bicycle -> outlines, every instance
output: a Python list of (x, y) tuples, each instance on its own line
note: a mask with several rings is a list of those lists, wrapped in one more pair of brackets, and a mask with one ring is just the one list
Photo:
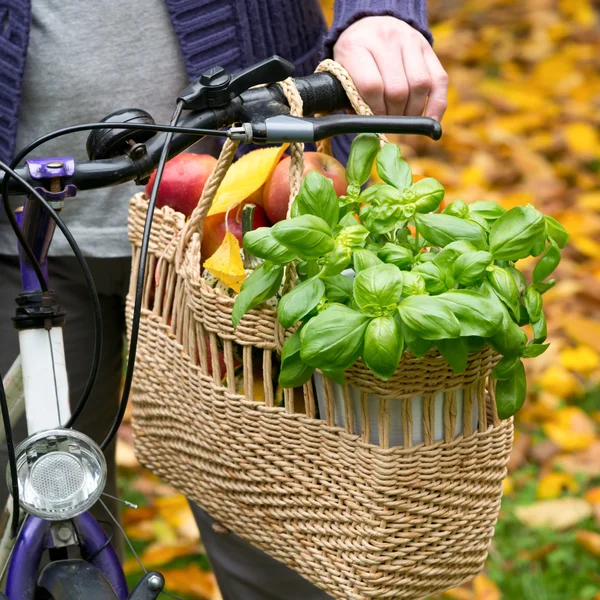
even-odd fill
[[(122, 567), (105, 531), (87, 511), (100, 500), (107, 471), (102, 452), (113, 440), (124, 417), (133, 376), (147, 251), (154, 206), (165, 162), (206, 135), (257, 143), (314, 142), (333, 135), (365, 132), (422, 134), (438, 140), (442, 133), (438, 121), (421, 117), (358, 116), (342, 114), (313, 118), (292, 117), (279, 82), (290, 76), (294, 66), (276, 55), (232, 76), (219, 66), (205, 72), (180, 94), (170, 126), (156, 125), (149, 114), (139, 109), (119, 110), (97, 123), (73, 126), (50, 133), (24, 148), (10, 166), (0, 163), (3, 206), (19, 240), (23, 291), (18, 298), (14, 322), (19, 334), (20, 354), (0, 388), (0, 404), (9, 454), (8, 480), (13, 499), (5, 515), (0, 557), (2, 577), (7, 570), (5, 596), (10, 600), (26, 600), (76, 598), (83, 589), (91, 600), (111, 598), (138, 600), (155, 598), (164, 590), (164, 579), (159, 572), (146, 572), (130, 595)], [(92, 278), (84, 258), (59, 213), (66, 199), (81, 191), (133, 181), (142, 186), (156, 167), (157, 175), (149, 203), (138, 272), (128, 360), (121, 403), (110, 431), (100, 445), (73, 429), (91, 391), (97, 373), (102, 339), (99, 303)], [(71, 415), (62, 334), (65, 316), (48, 281), (48, 251), (56, 226), (61, 229), (79, 261), (89, 287), (95, 321), (96, 341), (89, 379), (82, 396)], [(330, 113), (347, 108), (347, 98), (341, 83), (329, 73), (319, 73), (295, 80), (306, 114)], [(29, 153), (48, 140), (80, 130), (91, 130), (87, 144), (89, 161), (75, 161), (69, 157), (31, 159), (16, 167)], [(25, 410), (29, 437), (15, 449), (12, 442), (10, 422)], [(25, 188), (29, 194), (23, 212), (14, 217), (8, 203), (9, 194), (21, 194)], [(47, 549), (50, 561), (42, 569), (41, 561)], [(73, 548), (81, 558), (68, 556)]]

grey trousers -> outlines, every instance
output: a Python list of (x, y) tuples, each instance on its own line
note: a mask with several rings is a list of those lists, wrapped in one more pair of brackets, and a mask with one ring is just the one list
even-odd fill
[[(218, 581), (224, 600), (328, 600), (328, 596), (292, 570), (249, 544), (234, 534), (222, 535), (213, 530), (211, 517), (195, 505), (190, 503), (212, 566)], [(115, 416), (120, 398), (123, 340), (125, 324), (124, 306), (129, 280), (130, 260), (118, 259), (89, 259), (88, 263), (96, 284), (101, 304), (104, 329), (102, 360), (98, 379), (89, 401), (78, 422), (77, 428), (99, 442), (105, 437)], [(58, 294), (60, 304), (67, 313), (67, 321), (63, 330), (71, 398), (74, 403), (79, 399), (88, 376), (93, 344), (93, 325), (88, 291), (76, 260), (70, 257), (50, 258), (50, 285)], [(20, 274), (17, 258), (0, 255), (0, 372), (5, 374), (18, 353), (18, 338), (11, 321), (14, 311), (14, 298), (21, 292)], [(106, 454), (109, 473), (106, 492), (113, 496), (117, 495), (114, 445)], [(0, 448), (0, 501), (4, 507), (9, 491), (3, 483), (7, 460), (6, 447)], [(26, 427), (23, 419), (12, 426), (16, 442), (26, 437)], [(106, 498), (106, 503), (115, 516), (119, 511), (119, 504)], [(98, 519), (106, 520), (106, 514), (98, 504), (93, 512)]]

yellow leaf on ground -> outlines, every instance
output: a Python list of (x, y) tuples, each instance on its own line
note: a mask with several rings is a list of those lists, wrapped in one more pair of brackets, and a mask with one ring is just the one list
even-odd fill
[(152, 521), (152, 528), (156, 542), (165, 545), (174, 545), (178, 543), (177, 534), (171, 525), (164, 518), (159, 518)]
[(583, 254), (592, 258), (597, 258), (600, 254), (600, 244), (590, 237), (586, 236), (581, 236), (579, 237), (573, 237), (571, 241), (577, 250)]
[(583, 390), (582, 386), (578, 379), (569, 371), (563, 367), (558, 365), (550, 365), (537, 382), (540, 387), (547, 392), (562, 398), (568, 398), (580, 394)]
[(559, 531), (567, 529), (590, 517), (592, 513), (591, 505), (583, 499), (575, 498), (561, 498), (563, 499), (548, 500), (540, 501), (527, 506), (520, 506), (515, 509), (515, 516), (523, 523), (532, 528), (548, 528)]
[(597, 368), (600, 362), (600, 358), (597, 352), (588, 346), (584, 345), (580, 345), (574, 348), (566, 348), (561, 351), (560, 356), (562, 365), (566, 368), (576, 372), (585, 374), (589, 373)]
[(461, 586), (460, 588), (455, 588), (447, 591), (442, 594), (442, 598), (449, 600), (475, 600), (474, 593), (470, 590)]
[[(177, 545), (177, 546), (158, 544), (153, 544), (147, 548), (139, 558), (146, 569), (153, 569), (168, 563), (178, 557), (187, 556), (194, 554), (200, 554), (202, 550), (198, 545)], [(141, 568), (135, 557), (126, 560), (123, 567), (126, 575), (141, 571)]]
[(217, 278), (236, 292), (239, 293), (243, 282), (246, 278), (246, 274), (244, 268), (241, 256), (239, 243), (236, 237), (229, 231), (227, 231), (221, 244), (214, 254), (207, 259), (204, 264), (205, 268)]
[(130, 469), (134, 469), (139, 467), (139, 463), (134, 453), (133, 446), (127, 442), (120, 438), (117, 438), (116, 449), (116, 462), (119, 467), (124, 467)]
[(575, 341), (579, 343), (588, 345), (596, 351), (600, 353), (600, 321), (575, 314), (570, 314), (564, 319), (563, 326), (567, 334)]
[(502, 482), (503, 486), (503, 494), (505, 495), (509, 495), (513, 493), (514, 489), (514, 484), (512, 478), (508, 476), (504, 478)]
[(500, 600), (502, 597), (500, 590), (494, 582), (484, 574), (480, 574), (473, 580), (474, 600)]
[(543, 430), (550, 439), (564, 450), (569, 451), (576, 451), (588, 449), (595, 440), (595, 426), (593, 421), (580, 407), (570, 406), (561, 409), (555, 412), (554, 420), (543, 424)]
[(588, 552), (597, 557), (600, 557), (600, 534), (592, 531), (586, 530), (579, 530), (576, 534), (576, 539), (577, 543), (588, 551)]
[(215, 599), (215, 589), (217, 585), (215, 577), (211, 572), (202, 570), (196, 565), (192, 564), (180, 569), (163, 570), (162, 573), (165, 578), (165, 588), (171, 592), (183, 594), (192, 594), (202, 599), (211, 600)]
[(567, 124), (564, 129), (566, 139), (569, 150), (574, 154), (586, 158), (592, 158), (600, 155), (600, 140), (596, 128), (589, 123), (581, 122)]
[(578, 197), (577, 203), (581, 208), (598, 212), (600, 212), (600, 191), (594, 191), (583, 194)]
[(574, 476), (568, 473), (548, 473), (539, 480), (537, 488), (537, 497), (540, 499), (552, 499), (557, 498), (562, 495), (563, 492), (567, 491), (573, 493), (577, 493), (579, 490), (579, 486)]
[(585, 495), (585, 500), (593, 504), (600, 504), (600, 486), (590, 488)]
[(554, 461), (554, 465), (565, 471), (574, 474), (583, 474), (589, 477), (600, 477), (600, 441), (596, 440), (586, 449), (580, 452), (569, 454), (559, 455)]
[(266, 183), (287, 147), (286, 144), (280, 147), (258, 149), (243, 156), (231, 165), (221, 184), (209, 211), (208, 216), (225, 212), (232, 206), (246, 199), (258, 190)]

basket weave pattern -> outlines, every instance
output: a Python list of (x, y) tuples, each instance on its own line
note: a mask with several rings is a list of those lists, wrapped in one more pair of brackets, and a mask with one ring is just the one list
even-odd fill
[[(303, 393), (286, 393), (284, 406), (278, 408), (270, 376), (280, 342), (275, 334), (277, 312), (271, 308), (255, 309), (245, 316), (236, 331), (231, 325), (232, 299), (209, 287), (199, 275), (199, 237), (193, 236), (180, 269), (175, 268), (175, 243), (184, 225), (182, 216), (166, 208), (155, 211), (133, 393), (133, 421), (136, 453), (141, 463), (199, 504), (216, 519), (252, 543), (293, 568), (338, 600), (376, 598), (421, 599), (472, 578), (483, 566), (497, 517), (512, 438), (512, 421), (499, 422), (492, 398), (486, 392), (486, 379), (498, 358), (488, 349), (471, 356), (468, 369), (457, 376), (435, 353), (418, 360), (407, 353), (392, 380), (378, 383), (360, 363), (347, 372), (347, 381), (365, 391), (380, 395), (380, 445), (368, 444), (368, 425), (361, 436), (334, 426), (333, 401), (328, 402), (324, 420), (315, 419), (314, 397), (308, 384)], [(424, 411), (425, 444), (405, 447), (386, 448), (386, 403), (420, 394), (431, 399), (438, 391), (445, 391), (446, 440), (432, 443), (433, 411)], [(471, 432), (470, 417), (464, 416), (465, 434), (454, 440), (455, 390), (468, 390), (464, 397), (479, 404), (479, 429)], [(147, 203), (141, 194), (132, 199), (129, 223), (136, 265)], [(243, 347), (243, 389), (236, 389), (233, 344)], [(264, 402), (253, 401), (259, 370), (263, 370)], [(222, 347), (226, 371), (222, 374), (216, 357)], [(406, 432), (410, 402), (403, 402), (403, 417)], [(133, 297), (130, 293), (128, 315), (130, 321)], [(263, 354), (261, 366), (253, 349)]]

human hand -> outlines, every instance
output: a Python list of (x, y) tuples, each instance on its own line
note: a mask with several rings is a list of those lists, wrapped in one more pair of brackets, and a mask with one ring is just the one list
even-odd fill
[(334, 59), (346, 68), (363, 97), (375, 114), (382, 114), (416, 116), (424, 115), (440, 121), (447, 107), (448, 77), (429, 43), (421, 33), (405, 22), (390, 16), (375, 16), (364, 18), (351, 25), (341, 34), (333, 48)]

